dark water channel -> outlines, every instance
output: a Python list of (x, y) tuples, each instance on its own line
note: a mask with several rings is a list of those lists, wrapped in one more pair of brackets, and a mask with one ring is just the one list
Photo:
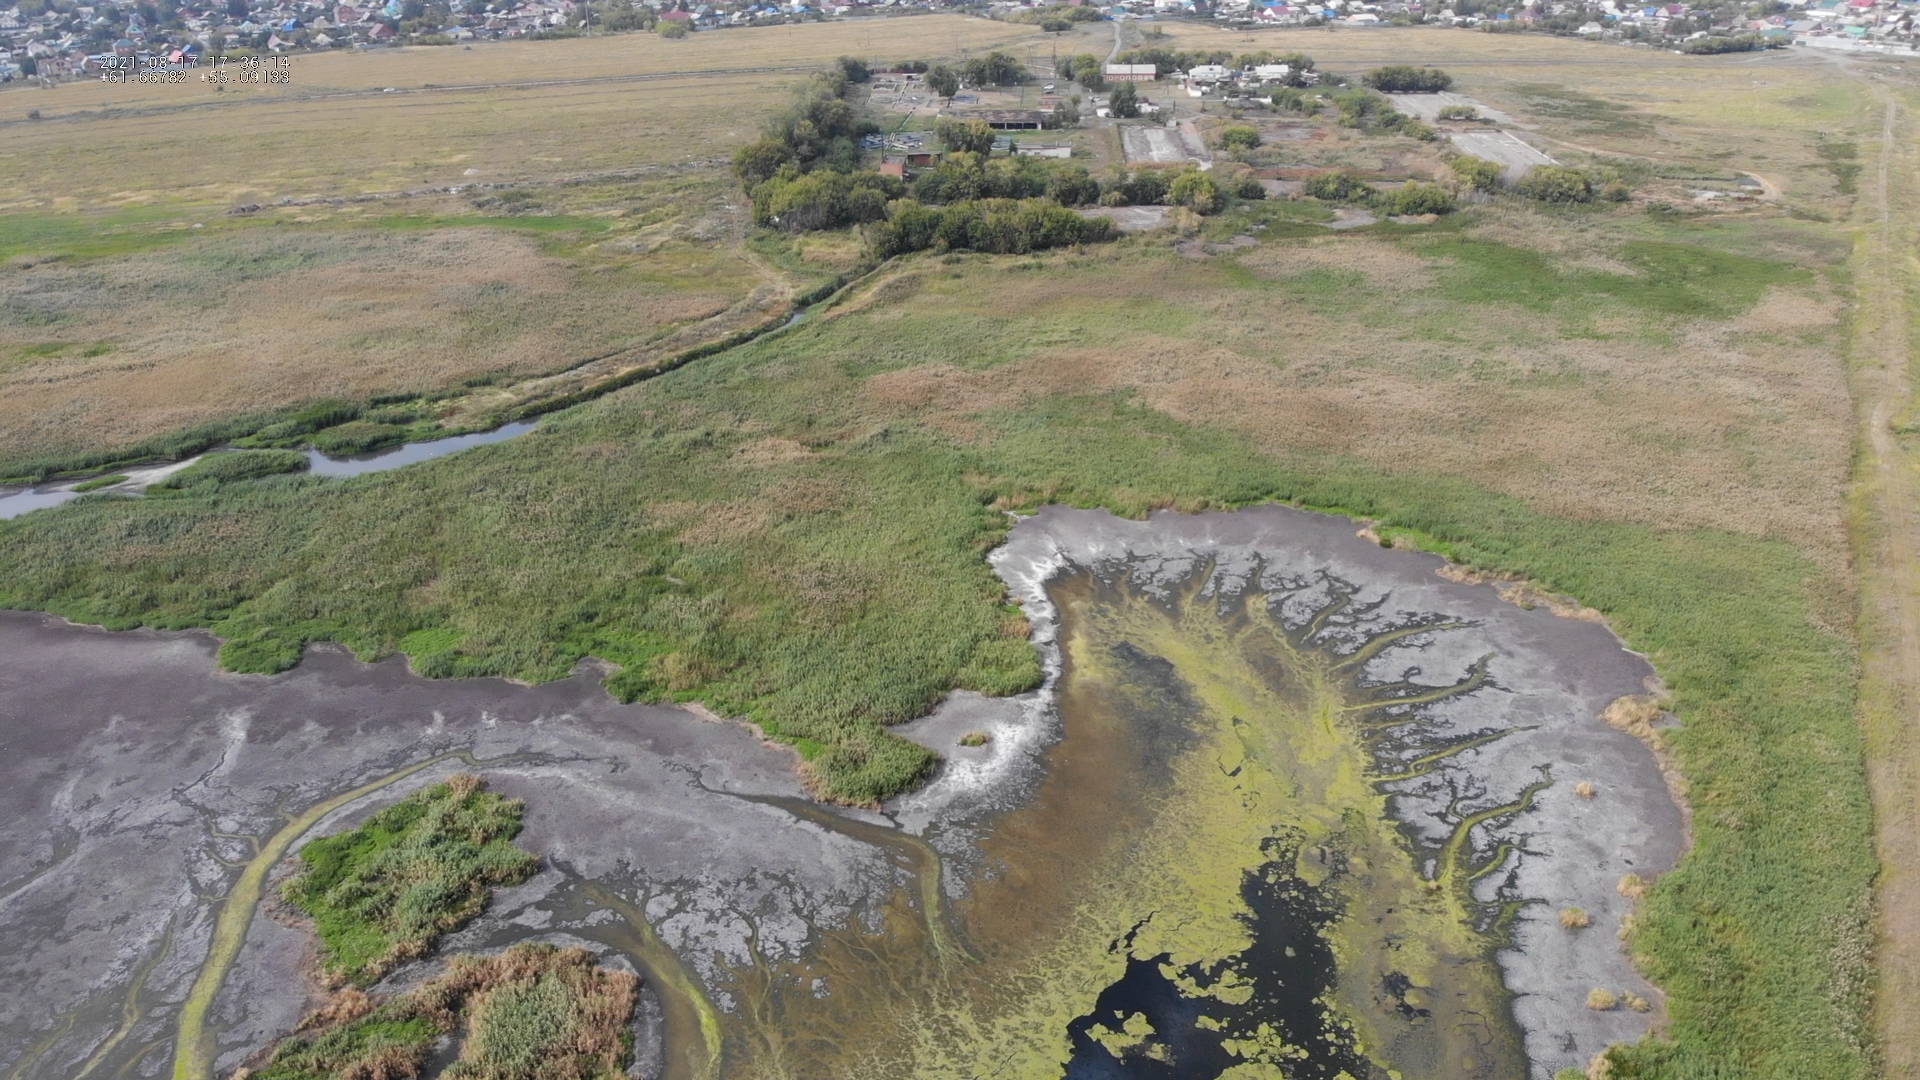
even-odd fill
[[(1342, 914), (1339, 898), (1296, 877), (1297, 841), (1275, 837), (1266, 845), (1271, 861), (1247, 875), (1242, 890), (1252, 944), (1218, 969), (1194, 964), (1177, 973), (1202, 990), (1217, 986), (1228, 972), (1253, 992), (1240, 1004), (1189, 996), (1164, 970), (1171, 955), (1130, 956), (1124, 976), (1101, 992), (1093, 1010), (1069, 1026), (1074, 1051), (1065, 1080), (1213, 1080), (1244, 1060), (1225, 1045), (1231, 1040), (1262, 1038), (1261, 1027), (1298, 1052), (1287, 1075), (1294, 1080), (1384, 1080), (1387, 1074), (1356, 1048), (1352, 1031), (1329, 1013), (1324, 996), (1336, 982), (1336, 958), (1322, 931)], [(1129, 1017), (1143, 1016), (1152, 1033), (1110, 1046), (1095, 1039), (1095, 1028), (1124, 1033)], [(1120, 946), (1132, 947), (1131, 935)]]

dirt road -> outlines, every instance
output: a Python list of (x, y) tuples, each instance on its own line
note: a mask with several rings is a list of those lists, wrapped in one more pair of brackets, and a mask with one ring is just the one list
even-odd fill
[(1861, 707), (1876, 814), (1877, 845), (1880, 861), (1877, 1024), (1883, 1044), (1886, 1077), (1920, 1078), (1920, 515), (1920, 448), (1903, 445), (1895, 427), (1910, 405), (1911, 260), (1915, 245), (1912, 210), (1917, 166), (1910, 123), (1899, 94), (1865, 65), (1848, 65), (1873, 94), (1883, 115), (1878, 160), (1861, 204), (1870, 220), (1860, 259), (1860, 307), (1856, 329), (1853, 379), (1864, 431), (1855, 488), (1854, 543), (1860, 571), (1862, 661)]

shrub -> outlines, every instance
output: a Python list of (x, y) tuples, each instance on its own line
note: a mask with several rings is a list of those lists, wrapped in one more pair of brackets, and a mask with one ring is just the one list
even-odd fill
[(1514, 190), (1525, 197), (1545, 202), (1565, 204), (1592, 202), (1595, 195), (1594, 185), (1589, 173), (1574, 167), (1554, 165), (1538, 165), (1529, 169), (1514, 186)]
[(1264, 200), (1266, 196), (1266, 190), (1257, 177), (1250, 174), (1241, 177), (1235, 184), (1233, 194), (1240, 199), (1252, 201)]
[(1118, 192), (1124, 201), (1116, 205), (1149, 205), (1165, 202), (1171, 182), (1167, 171), (1160, 169), (1143, 169), (1123, 176), (1113, 185), (1112, 190)]
[(1310, 113), (1314, 111), (1314, 106), (1308, 96), (1298, 89), (1287, 87), (1274, 90), (1271, 96), (1272, 104), (1278, 109), (1289, 112)]
[(1168, 192), (1169, 202), (1204, 215), (1216, 212), (1224, 207), (1225, 199), (1212, 177), (1204, 172), (1193, 170), (1181, 174), (1173, 180)]
[(1681, 50), (1689, 54), (1704, 55), (1763, 50), (1774, 46), (1759, 34), (1742, 34), (1731, 36), (1712, 36), (1685, 42)]
[(1220, 146), (1232, 150), (1250, 150), (1259, 147), (1262, 141), (1260, 133), (1255, 127), (1244, 125), (1236, 125), (1225, 128), (1219, 133), (1218, 140)]
[(1455, 104), (1443, 106), (1437, 113), (1437, 118), (1441, 120), (1470, 121), (1479, 119), (1479, 115), (1473, 105)]
[(678, 40), (689, 36), (690, 29), (684, 20), (661, 20), (657, 25), (659, 34), (662, 38)]
[(1094, 203), (1101, 197), (1100, 184), (1081, 166), (1055, 167), (1048, 178), (1045, 195), (1064, 206), (1079, 206)]
[(1504, 171), (1499, 163), (1467, 155), (1463, 155), (1453, 159), (1450, 164), (1453, 171), (1474, 190), (1489, 191), (1497, 190), (1501, 185)]
[(958, 744), (964, 747), (978, 747), (986, 745), (990, 741), (990, 737), (986, 732), (973, 731), (965, 734), (958, 740)]
[(1405, 136), (1423, 141), (1437, 141), (1441, 135), (1435, 128), (1421, 120), (1395, 112), (1393, 116), (1401, 118), (1391, 125), (1389, 130), (1394, 130)]
[(1390, 215), (1411, 216), (1452, 213), (1457, 207), (1454, 198), (1447, 190), (1436, 184), (1415, 181), (1405, 184), (1393, 191), (1381, 193), (1377, 200), (1377, 208)]
[(1450, 90), (1453, 84), (1453, 78), (1442, 70), (1431, 68), (1416, 68), (1410, 65), (1389, 65), (1370, 71), (1362, 80), (1366, 86), (1384, 93), (1435, 92)]
[(1354, 174), (1344, 170), (1320, 175), (1308, 180), (1305, 186), (1305, 193), (1314, 198), (1329, 202), (1344, 202), (1369, 200), (1377, 194), (1377, 190)]

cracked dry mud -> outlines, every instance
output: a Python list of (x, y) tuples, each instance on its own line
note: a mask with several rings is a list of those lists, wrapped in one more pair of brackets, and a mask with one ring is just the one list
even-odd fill
[[(1194, 1070), (1220, 1055), (1193, 1018), (1233, 1027), (1235, 985), (1255, 999), (1305, 956), (1342, 955), (1333, 1010), (1293, 1015), (1296, 1045), (1359, 1044), (1411, 1076), (1542, 1076), (1646, 1031), (1659, 1015), (1585, 1008), (1592, 986), (1660, 998), (1632, 969), (1612, 931), (1629, 905), (1612, 887), (1623, 873), (1658, 874), (1679, 856), (1683, 825), (1647, 748), (1596, 719), (1615, 697), (1643, 693), (1652, 669), (1598, 624), (1508, 605), (1491, 587), (1443, 581), (1437, 558), (1379, 549), (1346, 520), (1273, 507), (1136, 522), (1054, 507), (1021, 522), (993, 561), (1031, 613), (1050, 674), (1045, 689), (1008, 700), (961, 693), (903, 731), (948, 757), (936, 781), (878, 813), (831, 810), (806, 802), (788, 752), (676, 708), (618, 705), (588, 672), (532, 689), (496, 680), (431, 681), (319, 647), (295, 671), (271, 677), (219, 675), (205, 634), (95, 631), (28, 614), (0, 616), (0, 1074), (16, 1077), (157, 1076), (174, 1070), (182, 1005), (205, 966), (225, 897), (288, 822), (337, 796), (430, 761), (318, 818), (308, 835), (336, 829), (449, 772), (477, 766), (498, 791), (528, 800), (522, 844), (548, 858), (541, 875), (497, 894), (488, 915), (442, 942), (442, 954), (537, 940), (586, 945), (643, 974), (637, 1076), (944, 1075), (997, 1067), (1011, 1075), (1217, 1075), (1158, 1071), (1177, 1050)], [(306, 1003), (303, 930), (262, 914), (250, 920), (207, 1012), (209, 1057), (222, 1075), (293, 1024)], [(1390, 928), (1428, 938), (1415, 948), (1367, 935), (1391, 907)], [(1591, 930), (1562, 930), (1556, 913), (1574, 905), (1593, 914)], [(392, 974), (395, 987), (423, 978), (431, 961)], [(993, 736), (979, 748), (957, 745), (972, 730)]]

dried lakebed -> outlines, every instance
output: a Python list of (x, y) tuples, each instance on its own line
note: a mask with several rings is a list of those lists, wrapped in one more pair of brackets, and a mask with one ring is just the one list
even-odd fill
[[(305, 931), (253, 902), (286, 851), (464, 768), (528, 804), (523, 842), (548, 862), (439, 952), (489, 952), (523, 940), (585, 946), (643, 976), (636, 1076), (942, 1076), (1197, 1077), (1298, 1076), (1545, 1077), (1655, 1023), (1660, 996), (1631, 970), (1614, 932), (1631, 904), (1613, 888), (1624, 873), (1657, 874), (1678, 858), (1684, 827), (1649, 750), (1597, 718), (1617, 698), (1646, 693), (1652, 670), (1596, 623), (1510, 605), (1491, 587), (1441, 579), (1438, 558), (1380, 549), (1344, 519), (1269, 507), (1137, 522), (1056, 507), (1021, 522), (993, 562), (1031, 614), (1050, 674), (1045, 689), (1008, 700), (961, 693), (904, 731), (948, 757), (935, 782), (879, 812), (823, 808), (804, 799), (788, 751), (677, 708), (616, 704), (589, 670), (544, 686), (414, 677), (397, 658), (370, 666), (325, 646), (277, 677), (219, 675), (206, 635), (91, 630), (28, 614), (0, 615), (0, 985), (0, 1075), (24, 1078), (223, 1075), (294, 1025), (307, 1001)], [(1593, 987), (1648, 998), (1655, 1012), (1587, 1009)], [(431, 962), (396, 970), (386, 985), (408, 986), (432, 973)], [(1589, 912), (1589, 929), (1560, 926), (1567, 907)]]

